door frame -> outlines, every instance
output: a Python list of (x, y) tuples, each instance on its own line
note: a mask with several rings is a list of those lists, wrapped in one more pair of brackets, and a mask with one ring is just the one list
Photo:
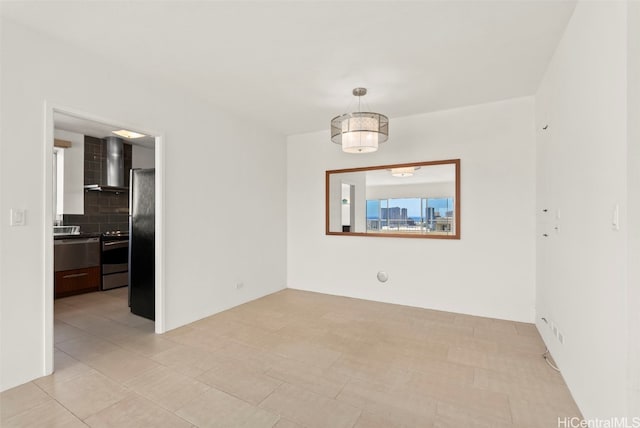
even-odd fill
[(44, 101), (44, 125), (43, 158), (44, 222), (43, 226), (44, 236), (44, 299), (43, 303), (44, 321), (44, 376), (53, 373), (54, 367), (54, 283), (53, 260), (53, 189), (52, 162), (54, 143), (54, 113), (61, 113), (87, 120), (120, 127), (148, 135), (155, 135), (155, 169), (156, 173), (155, 190), (155, 333), (160, 334), (166, 332), (165, 315), (165, 303), (164, 236), (165, 232), (164, 213), (165, 138), (164, 133), (155, 131), (148, 128), (129, 124), (124, 120), (100, 117), (90, 113)]

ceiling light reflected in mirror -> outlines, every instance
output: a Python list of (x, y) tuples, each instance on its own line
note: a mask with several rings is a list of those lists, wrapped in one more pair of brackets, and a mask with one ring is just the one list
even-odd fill
[(413, 176), (416, 170), (420, 169), (420, 167), (410, 166), (411, 167), (406, 167), (394, 168), (390, 169), (391, 175), (395, 177), (409, 177)]

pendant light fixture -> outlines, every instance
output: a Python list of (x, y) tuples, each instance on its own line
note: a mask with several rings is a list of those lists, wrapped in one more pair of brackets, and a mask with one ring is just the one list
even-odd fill
[(358, 111), (356, 112), (343, 114), (332, 119), (331, 122), (331, 138), (332, 142), (342, 145), (343, 152), (350, 153), (370, 153), (378, 150), (378, 145), (387, 141), (389, 122), (388, 117), (379, 113), (365, 112), (361, 112), (361, 99), (367, 92), (367, 88), (354, 88), (352, 94), (358, 98)]

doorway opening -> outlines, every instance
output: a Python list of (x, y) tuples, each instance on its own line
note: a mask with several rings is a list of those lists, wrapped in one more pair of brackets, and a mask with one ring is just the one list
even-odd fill
[(93, 359), (98, 365), (101, 356), (121, 341), (124, 346), (130, 338), (164, 332), (163, 244), (163, 138), (161, 134), (126, 124), (122, 121), (104, 119), (66, 108), (46, 106), (45, 166), (45, 303), (45, 342), (44, 347), (45, 375), (54, 371), (54, 358)]

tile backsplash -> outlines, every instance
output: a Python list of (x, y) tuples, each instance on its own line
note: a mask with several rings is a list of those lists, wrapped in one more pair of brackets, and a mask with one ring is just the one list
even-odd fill
[[(128, 193), (120, 193), (89, 191), (84, 192), (84, 215), (63, 215), (63, 225), (79, 225), (81, 232), (86, 233), (103, 232), (117, 230), (128, 231)], [(85, 184), (94, 184), (106, 181), (106, 173), (103, 167), (106, 156), (106, 145), (103, 140), (85, 135), (85, 145), (84, 180)], [(132, 163), (132, 154), (131, 145), (125, 143), (124, 152), (125, 186), (129, 186), (129, 173)]]

